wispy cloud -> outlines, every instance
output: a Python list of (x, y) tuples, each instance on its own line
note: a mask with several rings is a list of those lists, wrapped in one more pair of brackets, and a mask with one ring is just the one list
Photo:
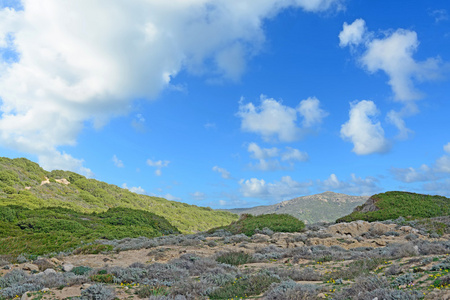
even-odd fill
[(112, 161), (113, 161), (116, 167), (123, 168), (124, 166), (123, 162), (119, 159), (118, 158), (116, 155), (113, 155)]
[(161, 169), (169, 166), (170, 161), (164, 160), (165, 161), (161, 160), (156, 161), (149, 159), (147, 161), (147, 166), (148, 164), (151, 168), (152, 167), (156, 168), (155, 173), (155, 175), (160, 176), (161, 176), (162, 172)]
[(215, 166), (211, 169), (215, 172), (216, 172), (220, 173), (222, 178), (227, 179), (231, 179), (231, 175), (230, 172), (223, 168), (216, 166)]

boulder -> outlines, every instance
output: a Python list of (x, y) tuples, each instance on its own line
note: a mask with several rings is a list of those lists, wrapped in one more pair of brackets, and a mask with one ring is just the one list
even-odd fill
[(360, 235), (369, 231), (373, 231), (381, 234), (390, 231), (394, 230), (397, 224), (385, 224), (377, 222), (370, 223), (366, 221), (359, 220), (354, 222), (346, 223), (340, 223), (332, 225), (328, 227), (327, 232), (331, 234), (351, 235), (353, 237), (360, 236)]
[(39, 271), (39, 267), (36, 265), (28, 263), (25, 263), (22, 267), (23, 270), (30, 271), (37, 271), (35, 272)]
[(64, 272), (68, 272), (72, 271), (72, 270), (74, 267), (75, 266), (70, 263), (64, 263), (62, 267)]

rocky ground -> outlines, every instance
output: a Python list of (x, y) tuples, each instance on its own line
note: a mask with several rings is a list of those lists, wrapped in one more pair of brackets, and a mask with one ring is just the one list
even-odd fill
[[(236, 290), (237, 298), (281, 299), (450, 299), (450, 255), (450, 234), (437, 235), (427, 232), (413, 224), (381, 222), (371, 223), (359, 221), (349, 223), (309, 225), (303, 233), (274, 233), (269, 230), (263, 230), (251, 237), (240, 234), (232, 235), (225, 231), (208, 234), (170, 236), (153, 239), (140, 238), (100, 242), (113, 247), (111, 252), (95, 254), (62, 254), (30, 260), (25, 257), (18, 263), (9, 263), (6, 256), (1, 259), (0, 295), (6, 298), (39, 299), (71, 299), (82, 296), (87, 299), (136, 299), (140, 298), (161, 299), (215, 299), (232, 298), (220, 289)], [(239, 295), (239, 286), (254, 291), (252, 295)], [(258, 290), (257, 285), (267, 285)]]

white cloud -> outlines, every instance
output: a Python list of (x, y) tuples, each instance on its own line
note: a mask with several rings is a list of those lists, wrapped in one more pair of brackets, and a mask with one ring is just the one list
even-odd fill
[(417, 182), (436, 181), (446, 177), (450, 177), (450, 143), (447, 143), (443, 148), (447, 154), (444, 155), (439, 158), (431, 165), (423, 164), (417, 169), (412, 167), (406, 168), (391, 168), (391, 172), (395, 177), (396, 179), (406, 183)]
[(283, 105), (280, 101), (261, 95), (260, 99), (262, 104), (258, 107), (252, 103), (244, 104), (242, 98), (239, 103), (239, 109), (237, 116), (241, 118), (241, 130), (260, 134), (265, 141), (274, 141), (278, 140), (282, 142), (291, 142), (300, 139), (305, 133), (305, 129), (297, 125), (297, 117), (299, 113), (304, 119), (302, 123), (305, 128), (320, 123), (327, 113), (319, 108), (320, 103), (318, 99), (314, 98), (309, 98), (305, 100), (301, 101), (297, 109)]
[(340, 46), (343, 47), (350, 45), (358, 45), (364, 42), (364, 36), (367, 30), (365, 21), (362, 19), (357, 19), (350, 25), (345, 22), (344, 21), (343, 28), (339, 35), (340, 42)]
[(329, 114), (323, 110), (319, 107), (321, 102), (315, 97), (311, 97), (301, 101), (297, 109), (303, 118), (302, 123), (304, 127), (311, 127), (315, 125), (320, 124), (325, 117)]
[(46, 170), (53, 170), (57, 169), (66, 170), (71, 170), (78, 173), (83, 175), (89, 178), (94, 178), (94, 173), (90, 169), (83, 167), (84, 160), (76, 159), (69, 155), (64, 152), (59, 152), (50, 148), (48, 152), (43, 152), (39, 157), (39, 162), (40, 166)]
[(169, 193), (168, 193), (163, 196), (162, 197), (170, 201), (181, 201), (182, 199), (173, 195)]
[(308, 154), (297, 149), (289, 147), (286, 147), (286, 151), (282, 153), (281, 158), (282, 161), (287, 161), (291, 162), (295, 161), (299, 161), (303, 162), (308, 160), (309, 158)]
[(161, 176), (162, 172), (161, 169), (168, 166), (170, 162), (171, 161), (164, 160), (163, 162), (162, 160), (154, 161), (150, 159), (147, 160), (147, 165), (151, 166), (152, 167), (156, 168), (155, 173), (157, 176)]
[(310, 182), (298, 182), (294, 180), (289, 176), (283, 176), (280, 181), (276, 181), (272, 183), (268, 183), (263, 179), (252, 178), (247, 180), (241, 179), (239, 183), (240, 183), (240, 188), (241, 194), (245, 197), (255, 198), (270, 199), (275, 201), (284, 200), (290, 199), (305, 194), (309, 192), (309, 187), (313, 184)]
[(415, 86), (416, 83), (440, 78), (444, 64), (439, 57), (429, 58), (422, 61), (417, 61), (412, 57), (418, 48), (419, 44), (416, 32), (403, 29), (392, 30), (384, 32), (382, 38), (376, 38), (375, 33), (367, 30), (365, 26), (365, 20), (358, 19), (350, 25), (344, 24), (343, 30), (339, 33), (341, 47), (350, 46), (353, 51), (356, 46), (360, 45), (362, 50), (358, 56), (358, 61), (362, 64), (360, 65), (372, 74), (382, 70), (389, 78), (388, 83), (391, 87), (394, 94), (394, 99), (406, 105), (400, 112), (392, 111), (387, 116), (388, 121), (397, 127), (399, 131), (398, 138), (405, 139), (411, 131), (407, 128), (403, 119), (418, 112), (417, 107), (413, 103), (424, 96)]
[(145, 196), (146, 192), (141, 186), (137, 187), (128, 187), (126, 183), (123, 183), (122, 186), (122, 188), (127, 189), (131, 192), (139, 194), (144, 194)]
[(113, 161), (116, 167), (123, 168), (124, 166), (123, 162), (119, 159), (118, 159), (116, 155), (113, 155), (112, 161)]
[(384, 71), (390, 78), (388, 83), (392, 88), (396, 100), (404, 102), (415, 101), (423, 96), (414, 86), (414, 81), (421, 81), (435, 79), (439, 77), (440, 69), (442, 63), (439, 58), (429, 58), (424, 61), (419, 61), (414, 60), (413, 55), (417, 50), (419, 43), (416, 32), (403, 29), (399, 29), (385, 33), (382, 38), (375, 38), (374, 33), (366, 30), (364, 19), (358, 19), (350, 25), (345, 24), (339, 35), (341, 46), (355, 45), (364, 44), (365, 52), (358, 58), (361, 63), (369, 72), (374, 73), (378, 71)]
[[(298, 161), (307, 161), (309, 157), (306, 152), (302, 152), (297, 149), (289, 147), (286, 147), (286, 150), (282, 152), (278, 148), (274, 147), (270, 148), (262, 148), (255, 143), (250, 143), (247, 150), (251, 153), (251, 157), (258, 160), (258, 163), (254, 164), (254, 163), (249, 164), (249, 168), (264, 171), (269, 171), (284, 170), (293, 167), (294, 163)], [(281, 157), (281, 161), (288, 163), (288, 165), (283, 164), (276, 158)]]
[(379, 113), (375, 105), (372, 101), (362, 100), (363, 101), (351, 103), (351, 108), (349, 114), (349, 121), (342, 125), (341, 130), (341, 137), (345, 140), (350, 140), (354, 145), (352, 151), (359, 155), (365, 155), (373, 153), (381, 153), (386, 152), (389, 148), (389, 144), (384, 135), (384, 131), (379, 122), (376, 122), (373, 118)]
[(206, 194), (202, 192), (197, 191), (195, 192), (190, 194), (190, 196), (194, 199), (198, 201), (202, 201), (206, 199)]
[(0, 61), (0, 95), (2, 102), (0, 109), (0, 144), (7, 148), (36, 155), (49, 166), (59, 168), (58, 162), (50, 162), (51, 154), (57, 152), (77, 168), (71, 170), (79, 171), (78, 160), (58, 151), (59, 146), (75, 145), (78, 135), (85, 125), (101, 128), (112, 117), (128, 113), (133, 99), (151, 99), (156, 97), (163, 88), (170, 87), (170, 80), (182, 70), (208, 77), (220, 77), (238, 80), (244, 71), (247, 58), (258, 53), (265, 41), (263, 26), (265, 20), (274, 16), (282, 10), (291, 7), (313, 12), (342, 8), (342, 0), (284, 0), (238, 1), (218, 0), (128, 1), (110, 0), (90, 1), (86, 0), (70, 1), (49, 0), (39, 3), (33, 0), (22, 0), (23, 10), (18, 11), (8, 8), (0, 8), (0, 46), (18, 54), (18, 62)]
[(445, 145), (444, 145), (443, 149), (444, 147), (444, 151), (450, 154), (450, 142)]
[(226, 169), (218, 167), (219, 166), (215, 166), (211, 169), (214, 171), (220, 173), (222, 178), (227, 179), (231, 179), (230, 171), (229, 173)]
[(449, 20), (449, 15), (446, 9), (435, 9), (437, 10), (430, 11), (429, 14), (430, 16), (434, 17), (436, 23), (443, 21), (445, 21)]
[(248, 147), (248, 152), (252, 153), (252, 157), (256, 159), (265, 159), (278, 156), (279, 154), (279, 149), (275, 147), (271, 148), (261, 148), (255, 143), (250, 143)]
[(343, 193), (349, 194), (364, 195), (372, 195), (381, 191), (380, 187), (377, 184), (378, 180), (372, 177), (368, 177), (364, 178), (358, 177), (354, 174), (351, 174), (351, 178), (347, 181), (343, 181), (339, 180), (335, 174), (331, 174), (329, 178), (323, 181), (318, 180), (318, 184), (321, 189), (325, 191), (337, 191)]

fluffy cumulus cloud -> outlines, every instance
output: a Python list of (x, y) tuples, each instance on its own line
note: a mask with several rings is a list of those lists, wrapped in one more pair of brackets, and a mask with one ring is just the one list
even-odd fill
[(422, 61), (415, 60), (413, 56), (418, 51), (419, 41), (416, 32), (410, 30), (400, 29), (383, 32), (382, 36), (377, 38), (375, 33), (367, 30), (364, 19), (357, 19), (351, 24), (344, 23), (343, 28), (339, 35), (341, 47), (350, 46), (354, 50), (359, 46), (360, 51), (353, 51), (357, 54), (359, 63), (370, 73), (375, 73), (382, 70), (389, 78), (388, 84), (390, 85), (394, 94), (394, 99), (404, 104), (405, 108), (400, 111), (391, 111), (387, 117), (388, 121), (397, 127), (400, 132), (399, 137), (403, 138), (407, 137), (410, 130), (407, 129), (403, 119), (417, 112), (415, 101), (423, 97), (423, 93), (415, 87), (416, 83), (439, 78), (443, 68), (444, 64), (439, 57), (431, 57)]
[(316, 97), (311, 97), (301, 101), (297, 108), (298, 112), (303, 118), (302, 125), (307, 128), (321, 123), (324, 118), (329, 114), (320, 108), (320, 102)]
[(391, 172), (397, 180), (407, 183), (418, 182), (425, 182), (430, 181), (434, 182), (427, 185), (429, 186), (435, 184), (441, 184), (437, 181), (444, 178), (450, 177), (450, 142), (443, 146), (445, 154), (437, 159), (432, 165), (423, 164), (418, 168), (408, 167), (410, 168), (391, 168)]
[(372, 195), (381, 191), (381, 189), (378, 185), (378, 180), (373, 177), (368, 177), (364, 178), (358, 177), (354, 174), (351, 174), (351, 178), (347, 180), (343, 181), (339, 180), (335, 174), (331, 174), (329, 178), (322, 181), (318, 180), (318, 187), (325, 191), (336, 191), (348, 194), (363, 195)]
[(155, 173), (155, 175), (160, 176), (161, 176), (162, 172), (161, 169), (168, 166), (170, 162), (171, 161), (163, 160), (165, 161), (160, 160), (156, 161), (149, 159), (147, 161), (147, 166), (148, 164), (151, 168), (152, 167), (156, 168)]
[[(261, 102), (260, 106), (255, 106), (252, 102), (245, 104), (242, 98), (239, 103), (239, 109), (237, 116), (241, 118), (241, 130), (260, 134), (265, 141), (273, 141), (290, 142), (298, 140), (303, 137), (306, 132), (306, 128), (316, 125), (321, 123), (323, 118), (327, 116), (327, 113), (319, 107), (320, 103), (318, 99), (314, 98), (310, 98), (301, 101), (297, 107), (295, 108), (284, 105), (280, 101), (261, 95)], [(301, 127), (297, 119), (300, 114), (303, 119)]]
[(362, 19), (357, 19), (351, 24), (344, 22), (343, 26), (343, 30), (339, 33), (340, 46), (343, 47), (351, 45), (355, 46), (361, 44), (363, 41), (364, 36), (366, 32), (366, 25), (364, 20)]
[(270, 171), (291, 169), (294, 166), (295, 162), (302, 162), (306, 161), (310, 158), (307, 153), (291, 147), (286, 147), (284, 151), (280, 150), (281, 149), (275, 147), (269, 148), (261, 148), (258, 144), (254, 143), (250, 143), (247, 149), (253, 159), (255, 159), (259, 162), (249, 164), (249, 168), (264, 171)]
[(239, 183), (240, 185), (240, 191), (243, 197), (269, 199), (273, 201), (277, 201), (290, 199), (309, 192), (309, 187), (313, 184), (310, 182), (298, 182), (294, 180), (289, 176), (283, 176), (280, 181), (276, 181), (272, 183), (267, 182), (263, 179), (252, 178), (247, 180), (242, 179)]
[(380, 122), (378, 122), (373, 118), (379, 113), (373, 101), (362, 100), (362, 101), (351, 103), (351, 108), (349, 114), (349, 119), (346, 123), (342, 125), (340, 133), (343, 139), (351, 141), (354, 146), (352, 151), (359, 155), (365, 155), (375, 153), (381, 153), (386, 152), (389, 148), (389, 143), (385, 137), (383, 128), (381, 126)]
[(215, 166), (211, 169), (215, 172), (216, 172), (220, 173), (222, 178), (227, 179), (231, 179), (231, 175), (230, 172), (223, 168), (216, 166)]
[(86, 126), (101, 127), (112, 117), (128, 112), (132, 99), (143, 98), (150, 99), (156, 97), (161, 90), (169, 86), (171, 79), (183, 70), (204, 76), (237, 80), (245, 70), (245, 64), (248, 57), (258, 52), (264, 42), (263, 22), (289, 6), (313, 12), (342, 8), (341, 0), (284, 0), (238, 1), (218, 0), (132, 1), (107, 0), (93, 1), (23, 0), (20, 10), (6, 7), (0, 8), (0, 47), (5, 48), (9, 55), (4, 55), (0, 64), (0, 145), (14, 150), (38, 155), (40, 163), (45, 163), (47, 168), (63, 168), (90, 173), (82, 165), (81, 161), (59, 151), (58, 146), (75, 145), (79, 132)]

